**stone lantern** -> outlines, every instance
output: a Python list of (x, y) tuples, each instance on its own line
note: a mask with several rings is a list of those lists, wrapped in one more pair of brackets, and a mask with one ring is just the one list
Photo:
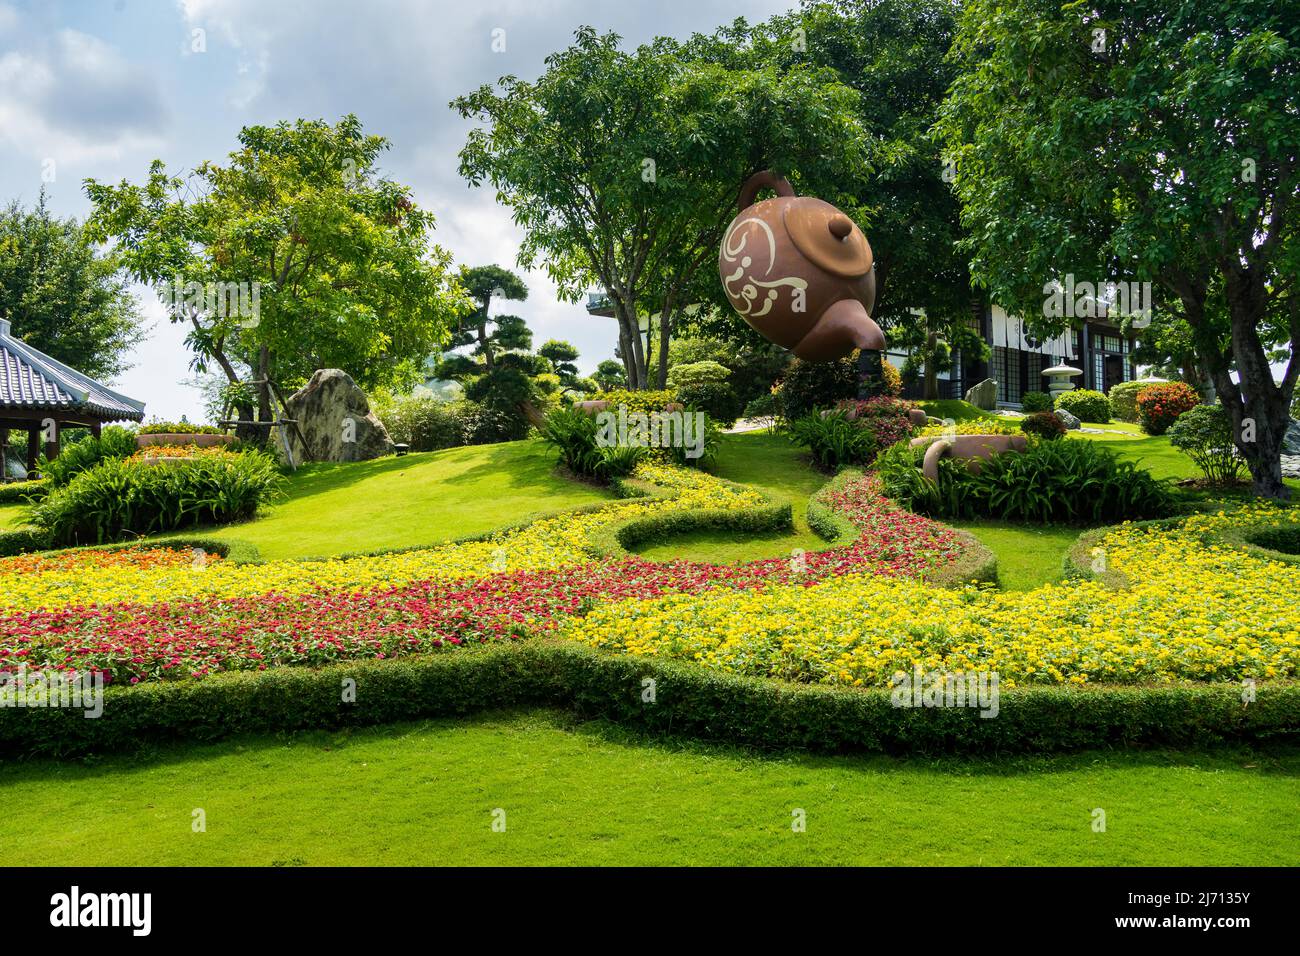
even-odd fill
[(1044, 370), (1042, 374), (1049, 378), (1049, 392), (1054, 401), (1061, 394), (1075, 388), (1072, 379), (1081, 375), (1083, 370), (1062, 364)]

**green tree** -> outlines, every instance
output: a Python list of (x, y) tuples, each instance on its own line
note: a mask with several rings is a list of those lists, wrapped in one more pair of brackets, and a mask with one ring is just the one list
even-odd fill
[(537, 350), (537, 354), (546, 359), (550, 364), (551, 372), (558, 376), (564, 387), (572, 387), (578, 378), (578, 369), (576, 363), (580, 353), (576, 347), (567, 341), (552, 339), (547, 341)]
[(377, 160), (389, 144), (383, 137), (364, 134), (359, 120), (350, 114), (334, 125), (309, 120), (243, 128), (226, 165), (205, 161), (186, 180), (168, 175), (161, 161), (154, 161), (145, 185), (85, 183), (95, 209), (87, 225), (98, 240), (114, 240), (129, 275), (162, 291), (172, 321), (188, 324), (195, 369), (204, 373), (214, 363), (226, 377), (243, 418), (272, 419), (269, 380), (290, 387), (305, 381), (316, 367), (340, 367), (364, 386), (408, 386), (418, 378), (423, 358), (445, 343), (458, 318), (471, 307), (451, 271), (449, 254), (429, 241), (435, 217), (412, 203), (407, 188), (380, 175)]
[(659, 381), (666, 379), (667, 349), (675, 315), (692, 300), (693, 282), (710, 272), (741, 183), (753, 172), (772, 166), (812, 191), (865, 173), (868, 144), (854, 118), (855, 94), (816, 69), (732, 68), (693, 55), (672, 39), (659, 38), (628, 53), (620, 49), (620, 38), (582, 27), (570, 47), (547, 58), (547, 69), (535, 83), (509, 76), (452, 101), (461, 116), (478, 120), (460, 154), (460, 172), (473, 186), (489, 181), (526, 233), (518, 260), (525, 268), (543, 259), (564, 300), (576, 301), (595, 285), (608, 294), (619, 326), (619, 350), (631, 389), (653, 384), (637, 315), (659, 311)]
[(625, 388), (627, 383), (625, 367), (622, 363), (614, 359), (601, 360), (591, 378), (603, 390), (608, 391)]
[(100, 254), (84, 228), (74, 219), (59, 219), (49, 212), (43, 191), (33, 209), (25, 210), (15, 201), (0, 212), (0, 317), (11, 321), (13, 335), (56, 359), (92, 377), (111, 379), (125, 370), (127, 353), (145, 337), (142, 321), (115, 254)]
[[(1050, 283), (1072, 273), (1080, 281), (1152, 282), (1161, 308), (1187, 323), (1199, 364), (1232, 417), (1234, 442), (1249, 467), (1257, 495), (1287, 498), (1280, 470), (1281, 444), (1300, 366), (1299, 242), (1296, 199), (1300, 193), (1300, 8), (1273, 0), (1102, 0), (1064, 5), (1043, 0), (970, 0), (963, 10), (955, 55), (962, 71), (943, 110), (940, 127), (953, 157), (974, 275), (1007, 308), (1032, 317), (1050, 334), (1070, 320), (1042, 314)], [(1291, 356), (1281, 381), (1275, 385), (1270, 360), (1282, 346)]]
[[(452, 341), (453, 347), (475, 344), (474, 354), (480, 356), (488, 370), (494, 366), (494, 352), (507, 349), (527, 349), (531, 343), (531, 335), (522, 319), (511, 315), (492, 317), (488, 312), (493, 299), (524, 301), (528, 294), (527, 286), (518, 275), (495, 264), (461, 269), (461, 283), (478, 306), (471, 314), (462, 319), (459, 331)], [(492, 332), (487, 331), (489, 325), (497, 326)]]
[(951, 369), (954, 348), (968, 358), (987, 357), (987, 346), (968, 324), (977, 301), (959, 241), (962, 237), (959, 205), (949, 185), (951, 170), (941, 155), (941, 144), (933, 128), (946, 92), (957, 71), (947, 57), (956, 33), (957, 6), (947, 0), (805, 0), (799, 9), (751, 27), (741, 21), (693, 41), (693, 52), (735, 68), (822, 69), (858, 94), (853, 110), (865, 136), (873, 143), (873, 173), (869, 178), (845, 167), (832, 186), (842, 206), (867, 229), (875, 259), (877, 298), (873, 316), (887, 332), (892, 347), (911, 351), (924, 367), (925, 396), (937, 399), (937, 373)]

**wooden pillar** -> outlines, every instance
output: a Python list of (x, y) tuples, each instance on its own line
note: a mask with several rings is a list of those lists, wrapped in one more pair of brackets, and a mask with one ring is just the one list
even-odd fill
[(7, 446), (9, 435), (9, 428), (0, 428), (0, 482), (7, 481)]
[(97, 421), (90, 425), (91, 436), (97, 439), (101, 437), (102, 423)]
[(28, 439), (27, 460), (26, 464), (29, 478), (35, 475), (39, 455), (40, 437), (40, 426), (36, 424), (28, 425)]
[(52, 460), (58, 457), (60, 444), (59, 439), (60, 425), (57, 421), (53, 421), (52, 433), (48, 437), (53, 440), (47, 440), (44, 445), (44, 454), (47, 460)]
[(1094, 379), (1092, 357), (1090, 353), (1089, 328), (1086, 319), (1082, 324), (1080, 341), (1081, 345), (1082, 386), (1085, 390), (1095, 388), (1093, 383)]

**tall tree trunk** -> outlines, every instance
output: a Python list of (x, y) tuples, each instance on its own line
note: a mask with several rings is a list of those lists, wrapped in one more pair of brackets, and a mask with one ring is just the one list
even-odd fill
[(482, 300), (482, 311), (481, 316), (482, 320), (478, 326), (478, 343), (484, 360), (486, 370), (492, 370), (494, 365), (494, 358), (487, 333), (488, 317), (491, 295), (487, 294)]
[(1282, 441), (1289, 423), (1289, 394), (1274, 384), (1273, 374), (1258, 330), (1265, 317), (1267, 291), (1260, 273), (1234, 266), (1225, 272), (1225, 289), (1231, 323), (1232, 354), (1240, 380), (1240, 387), (1232, 382), (1225, 362), (1213, 369), (1215, 385), (1221, 399), (1230, 412), (1234, 428), (1234, 443), (1241, 452), (1251, 473), (1254, 493), (1259, 496), (1280, 500), (1288, 500), (1290, 493), (1281, 476)]
[(648, 386), (647, 373), (647, 367), (643, 341), (640, 331), (637, 318), (634, 313), (630, 318), (631, 332), (633, 343), (633, 357), (637, 372), (637, 389), (644, 389)]
[(621, 343), (623, 347), (625, 364), (629, 375), (628, 387), (632, 390), (638, 390), (646, 388), (646, 366), (642, 340), (635, 313), (627, 308), (623, 296), (612, 296), (615, 310), (621, 329)]
[(670, 300), (665, 303), (660, 316), (658, 365), (657, 372), (657, 388), (664, 391), (667, 387), (668, 359), (672, 325), (676, 317), (675, 303)]
[[(262, 345), (259, 350), (257, 371), (259, 383), (257, 387), (258, 405), (258, 419), (262, 424), (272, 421), (275, 417), (272, 412), (271, 391), (269, 376), (271, 363), (269, 349), (266, 345)], [(270, 435), (270, 426), (263, 424), (258, 427), (258, 440), (263, 443), (269, 443)]]
[(619, 333), (619, 354), (624, 367), (627, 387), (631, 389), (635, 376), (635, 370), (631, 355), (631, 343), (621, 317), (618, 319)]
[[(253, 404), (248, 401), (235, 401), (234, 406), (237, 419), (241, 424), (235, 426), (235, 436), (239, 441), (254, 443), (258, 441), (258, 428), (253, 422), (255, 411)], [(209, 351), (212, 357), (223, 371), (231, 385), (237, 386), (241, 384), (239, 377), (233, 365), (222, 349), (222, 340), (219, 339), (211, 344)], [(189, 317), (194, 329), (201, 331), (202, 327), (196, 310), (191, 310)]]

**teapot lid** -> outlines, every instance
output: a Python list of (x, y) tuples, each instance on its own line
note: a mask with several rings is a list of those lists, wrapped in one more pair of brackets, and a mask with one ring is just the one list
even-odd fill
[(822, 200), (809, 197), (803, 197), (789, 204), (784, 211), (784, 222), (787, 232), (796, 248), (809, 260), (823, 270), (837, 276), (852, 278), (864, 275), (872, 269), (873, 255), (866, 237), (851, 219), (834, 206)]

